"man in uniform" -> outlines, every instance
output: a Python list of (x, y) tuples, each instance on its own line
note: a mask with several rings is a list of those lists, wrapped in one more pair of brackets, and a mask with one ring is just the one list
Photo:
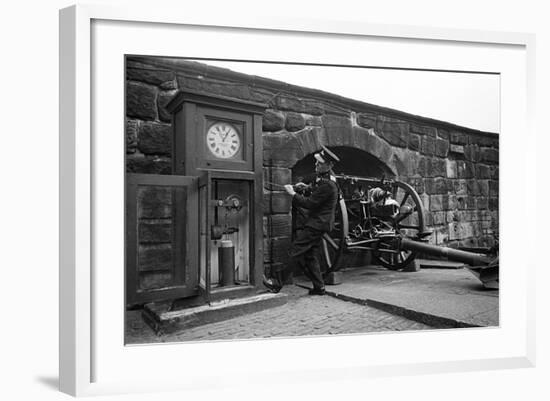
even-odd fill
[[(308, 213), (302, 229), (298, 231), (292, 245), (290, 254), (292, 266), (298, 266), (313, 284), (313, 288), (309, 291), (309, 295), (325, 295), (325, 288), (318, 258), (318, 254), (321, 243), (322, 235), (333, 230), (335, 217), (335, 209), (338, 199), (338, 188), (335, 182), (331, 177), (333, 165), (340, 159), (332, 152), (322, 145), (322, 150), (314, 155), (316, 178), (312, 185), (310, 196), (305, 196), (296, 192), (295, 188), (302, 188), (305, 184), (299, 183), (294, 186), (285, 184), (285, 189), (293, 198), (292, 202), (294, 207), (306, 209)], [(283, 285), (282, 280), (273, 277), (269, 279), (264, 277), (263, 284), (274, 293), (279, 292)]]

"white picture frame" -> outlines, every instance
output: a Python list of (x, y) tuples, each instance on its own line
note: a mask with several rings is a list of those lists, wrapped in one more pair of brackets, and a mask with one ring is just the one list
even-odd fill
[[(535, 366), (534, 321), (534, 252), (526, 252), (521, 259), (506, 245), (531, 250), (535, 246), (525, 238), (513, 238), (514, 218), (523, 220), (534, 233), (534, 210), (529, 206), (527, 198), (513, 199), (516, 189), (535, 188), (534, 177), (527, 173), (535, 168), (534, 152), (527, 145), (535, 142), (532, 121), (534, 94), (534, 36), (529, 34), (441, 29), (422, 27), (377, 25), (354, 21), (334, 21), (297, 19), (268, 16), (234, 15), (229, 26), (223, 14), (198, 15), (179, 10), (147, 8), (114, 8), (106, 6), (78, 5), (60, 11), (60, 387), (61, 391), (77, 396), (167, 390), (199, 390), (205, 386), (235, 386), (235, 375), (246, 373), (249, 380), (266, 383), (275, 380), (293, 381), (375, 377), (379, 376), (525, 367)], [(123, 114), (119, 115), (120, 122), (112, 126), (111, 140), (93, 134), (104, 123), (97, 105), (107, 102), (120, 109), (120, 99), (104, 98), (102, 87), (96, 87), (92, 81), (102, 79), (101, 67), (104, 60), (120, 65), (120, 47), (109, 56), (96, 56), (103, 50), (100, 29), (133, 30), (132, 36), (112, 38), (128, 44), (129, 54), (148, 44), (135, 33), (155, 26), (161, 30), (193, 27), (193, 35), (206, 35), (221, 30), (230, 30), (246, 41), (257, 33), (268, 40), (268, 36), (282, 34), (295, 39), (324, 40), (336, 39), (342, 43), (358, 40), (383, 40), (389, 48), (402, 41), (433, 45), (440, 51), (463, 52), (489, 49), (506, 54), (485, 63), (467, 57), (457, 69), (487, 70), (502, 73), (501, 178), (502, 263), (501, 274), (501, 327), (477, 330), (402, 334), (391, 340), (396, 355), (378, 355), (370, 349), (368, 359), (360, 352), (354, 355), (309, 360), (289, 366), (279, 363), (270, 364), (254, 359), (269, 347), (278, 352), (298, 346), (305, 357), (314, 355), (315, 347), (339, 349), (345, 344), (367, 350), (365, 339), (379, 348), (385, 344), (385, 334), (341, 337), (251, 341), (237, 343), (250, 357), (248, 364), (221, 364), (215, 373), (199, 361), (211, 353), (229, 361), (235, 350), (235, 343), (174, 344), (170, 345), (124, 348), (119, 329), (103, 330), (122, 316), (123, 304), (119, 302), (124, 289), (116, 279), (108, 286), (100, 267), (107, 256), (121, 272), (120, 255), (101, 251), (101, 235), (109, 218), (122, 219), (123, 207), (118, 194), (107, 200), (108, 189), (119, 188), (122, 193), (121, 174), (111, 178), (106, 185), (103, 176), (114, 168), (122, 172)], [(430, 61), (411, 58), (406, 61), (388, 54), (381, 66), (425, 69)], [(193, 369), (167, 375), (174, 357), (183, 349), (188, 357), (196, 361)], [(438, 353), (437, 346), (443, 336), (466, 355)], [(147, 374), (141, 377), (129, 368), (142, 358), (153, 358), (144, 363)], [(123, 96), (122, 69), (113, 75), (115, 90)], [(162, 43), (157, 50), (160, 54), (177, 56), (176, 52), (165, 53), (174, 43)], [(444, 58), (431, 68), (448, 69), (453, 57)], [(120, 305), (120, 312), (108, 316), (103, 313), (107, 305)], [(512, 144), (510, 138), (517, 130), (524, 132), (521, 143)], [(435, 344), (434, 355), (421, 350), (426, 341)], [(165, 362), (162, 369), (152, 370), (152, 360)], [(486, 346), (473, 346), (470, 350), (460, 345), (486, 342)], [(512, 168), (506, 161), (513, 152), (516, 163)], [(509, 265), (521, 266), (520, 272), (510, 272)], [(106, 345), (118, 342), (121, 347), (115, 350)], [(415, 347), (407, 347), (407, 341), (418, 342)], [(112, 203), (118, 206), (107, 210), (105, 205)]]

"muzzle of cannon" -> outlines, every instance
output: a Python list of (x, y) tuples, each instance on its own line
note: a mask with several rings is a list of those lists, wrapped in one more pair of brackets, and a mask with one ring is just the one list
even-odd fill
[(444, 258), (451, 261), (461, 262), (469, 265), (468, 269), (482, 282), (485, 288), (495, 289), (499, 289), (499, 270), (498, 257), (492, 258), (487, 255), (474, 253), (446, 247), (442, 247), (401, 237), (400, 244), (401, 249), (415, 252), (437, 257)]

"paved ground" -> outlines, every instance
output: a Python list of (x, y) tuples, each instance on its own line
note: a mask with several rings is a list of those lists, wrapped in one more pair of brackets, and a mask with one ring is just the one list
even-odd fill
[(374, 266), (359, 267), (343, 271), (343, 283), (335, 286), (326, 286), (332, 295), (356, 302), (364, 303), (383, 308), (421, 322), (438, 327), (486, 327), (499, 325), (499, 290), (486, 290), (480, 281), (466, 268), (450, 269), (422, 269), (416, 272), (397, 272)]
[(167, 335), (157, 336), (142, 320), (140, 311), (127, 311), (126, 328), (126, 340), (127, 344), (163, 342), (201, 341), (274, 337), (285, 337), (305, 335), (322, 335), (433, 329), (433, 327), (376, 309), (368, 306), (346, 301), (330, 296), (308, 296), (307, 290), (294, 285), (284, 287), (283, 291), (289, 295), (288, 303), (282, 306), (219, 322), (192, 328), (183, 332)]

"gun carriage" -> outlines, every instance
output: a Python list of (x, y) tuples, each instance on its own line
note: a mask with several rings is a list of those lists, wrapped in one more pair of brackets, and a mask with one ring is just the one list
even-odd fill
[(498, 246), (483, 253), (437, 246), (428, 243), (432, 232), (427, 229), (425, 223), (425, 213), (421, 199), (412, 186), (402, 181), (339, 175), (335, 176), (341, 190), (336, 209), (336, 217), (334, 231), (323, 235), (322, 250), (326, 276), (343, 268), (343, 255), (349, 252), (370, 252), (375, 261), (389, 270), (402, 270), (411, 264), (419, 254), (441, 257), (469, 265), (469, 269), (483, 284), (486, 288), (498, 288)]

